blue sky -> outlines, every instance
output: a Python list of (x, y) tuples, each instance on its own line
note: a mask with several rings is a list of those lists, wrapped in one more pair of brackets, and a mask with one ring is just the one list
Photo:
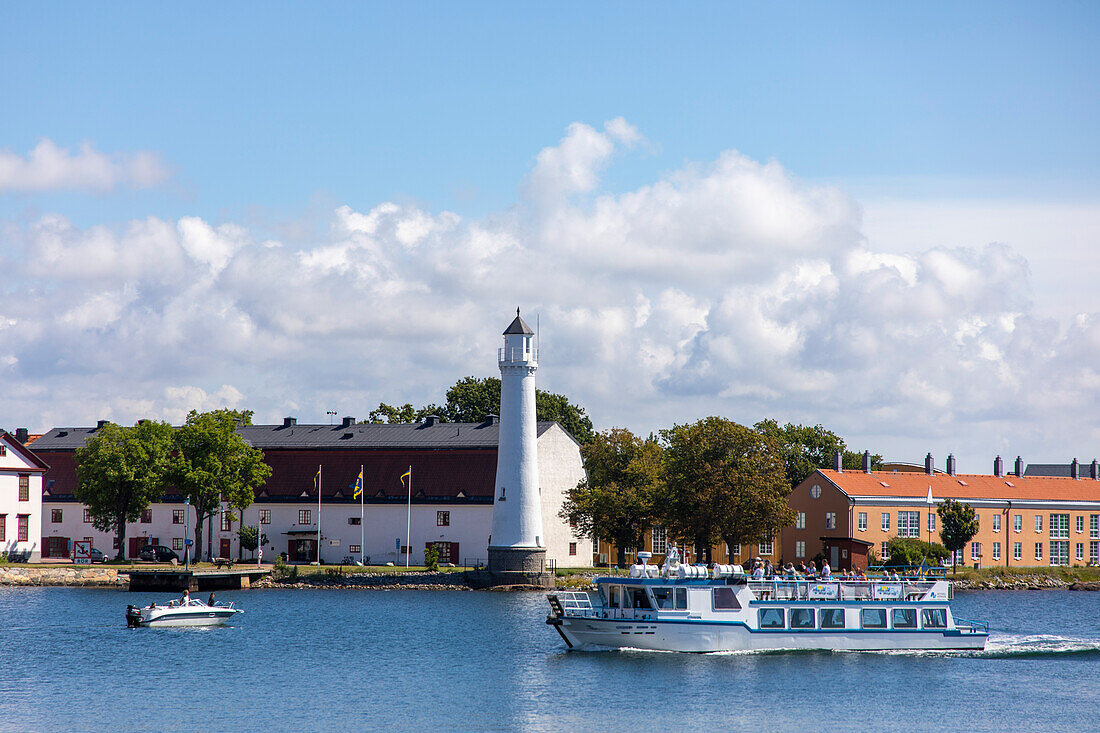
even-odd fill
[[(625, 3), (5, 4), (0, 14), (0, 266), (9, 273), (0, 284), (0, 373), (24, 395), (6, 405), (11, 427), (164, 417), (234, 401), (273, 421), (285, 413), (321, 422), (329, 408), (362, 416), (379, 401), (438, 401), (434, 386), (492, 372), (496, 329), (517, 303), (540, 314), (557, 367), (543, 370), (549, 386), (583, 400), (599, 428), (621, 425), (643, 432), (714, 411), (749, 422), (762, 417), (829, 424), (858, 443), (919, 461), (928, 449), (974, 457), (974, 471), (995, 451), (1085, 455), (1100, 434), (1096, 420), (1065, 423), (1064, 405), (1098, 406), (1092, 366), (1100, 352), (1097, 245), (1100, 241), (1100, 54), (1100, 8), (1094, 3)], [(319, 352), (357, 363), (356, 379), (302, 357)], [(113, 352), (146, 356), (161, 367), (140, 376)], [(359, 320), (332, 313), (334, 292), (352, 295)], [(839, 409), (834, 394), (847, 388), (874, 396)], [(441, 323), (452, 331), (431, 352), (422, 338)]]

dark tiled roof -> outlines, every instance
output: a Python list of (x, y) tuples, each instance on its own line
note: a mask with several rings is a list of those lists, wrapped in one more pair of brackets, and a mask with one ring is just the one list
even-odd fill
[(517, 314), (515, 318), (503, 333), (503, 335), (510, 335), (517, 334), (532, 335), (535, 334), (520, 316), (517, 308)]

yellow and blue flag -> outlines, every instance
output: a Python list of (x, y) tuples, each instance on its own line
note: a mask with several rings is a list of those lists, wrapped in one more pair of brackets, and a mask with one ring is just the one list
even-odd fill
[(409, 476), (411, 481), (411, 466), (410, 469), (401, 476), (400, 479), (403, 487), (405, 486), (405, 482), (404, 479)]
[(321, 477), (321, 466), (319, 466), (318, 470), (314, 478), (314, 488), (319, 490), (320, 481)]
[(358, 499), (362, 495), (363, 489), (363, 473), (361, 469), (356, 482), (353, 499)]

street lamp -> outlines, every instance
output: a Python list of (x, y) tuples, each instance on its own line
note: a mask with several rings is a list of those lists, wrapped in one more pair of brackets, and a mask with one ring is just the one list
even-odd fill
[(333, 424), (334, 419), (337, 414), (339, 414), (335, 411), (329, 410), (331, 411), (326, 411), (326, 413), (329, 417), (330, 421), (330, 425)]

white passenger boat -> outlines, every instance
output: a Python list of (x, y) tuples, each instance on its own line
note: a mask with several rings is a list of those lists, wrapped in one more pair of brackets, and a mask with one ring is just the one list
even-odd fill
[(588, 646), (695, 652), (758, 650), (932, 650), (983, 649), (988, 636), (988, 624), (954, 617), (950, 608), (951, 586), (944, 578), (840, 580), (751, 579), (737, 566), (679, 565), (672, 550), (663, 568), (642, 563), (631, 567), (630, 576), (597, 577), (598, 600), (584, 592), (559, 592), (548, 596), (552, 610), (547, 619), (570, 648)]
[(223, 625), (237, 614), (244, 612), (240, 609), (234, 608), (232, 603), (227, 604), (217, 603), (210, 605), (198, 599), (184, 599), (171, 601), (166, 605), (152, 604), (143, 608), (128, 604), (126, 613), (127, 625), (131, 627), (202, 626)]

